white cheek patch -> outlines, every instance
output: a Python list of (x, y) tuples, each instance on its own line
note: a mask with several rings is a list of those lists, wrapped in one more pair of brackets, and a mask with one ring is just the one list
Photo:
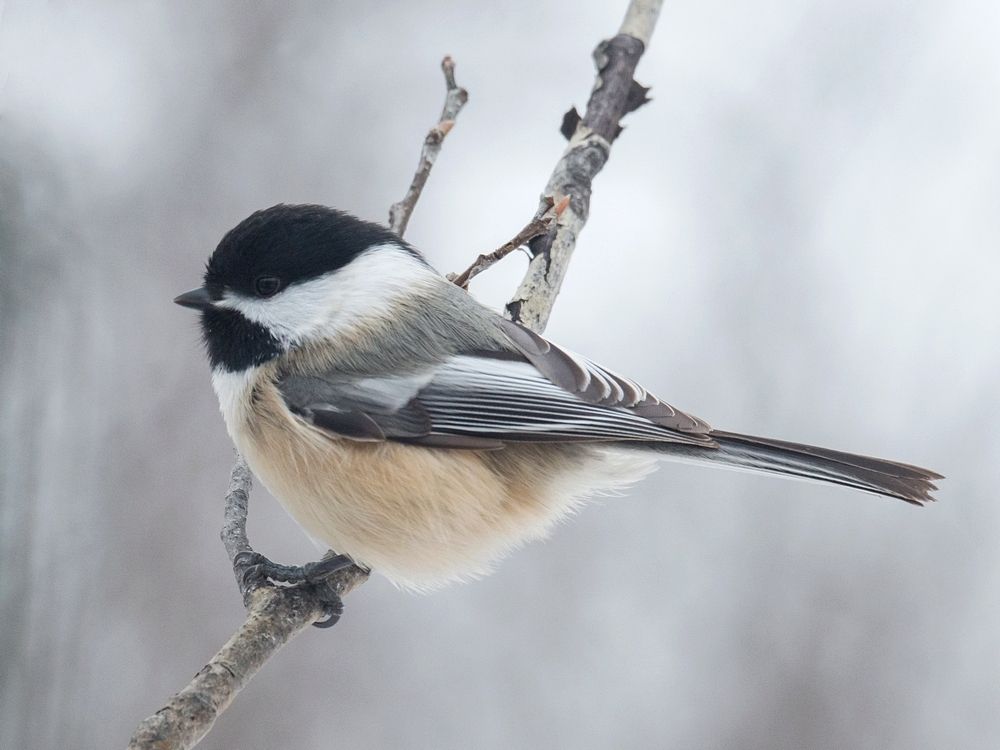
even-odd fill
[(247, 319), (260, 324), (286, 347), (311, 335), (323, 327), (336, 303), (338, 284), (334, 272), (304, 283), (293, 284), (271, 298), (253, 298), (229, 292), (216, 304), (238, 311)]
[(403, 248), (394, 244), (385, 244), (367, 250), (338, 270), (308, 281), (291, 285), (273, 297), (262, 299), (229, 293), (216, 304), (239, 311), (244, 317), (265, 326), (285, 347), (352, 328), (363, 320), (388, 308), (397, 300), (411, 294), (419, 287), (437, 281), (436, 275)]

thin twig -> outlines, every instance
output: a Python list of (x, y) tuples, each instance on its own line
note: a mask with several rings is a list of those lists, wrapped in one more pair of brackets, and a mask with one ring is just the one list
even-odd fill
[(515, 250), (525, 245), (537, 237), (547, 234), (569, 204), (569, 196), (564, 196), (556, 203), (552, 197), (546, 196), (543, 200), (544, 212), (538, 214), (513, 238), (492, 252), (479, 255), (467, 269), (459, 274), (448, 274), (449, 280), (466, 290), (471, 279), (489, 268)]
[(418, 166), (404, 198), (390, 207), (389, 214), (389, 227), (400, 236), (404, 234), (413, 211), (427, 181), (433, 166), (441, 150), (444, 138), (454, 126), (457, 116), (468, 100), (468, 92), (463, 88), (458, 86), (455, 80), (455, 64), (450, 56), (446, 56), (441, 63), (446, 85), (446, 98), (438, 123), (432, 127), (425, 138)]

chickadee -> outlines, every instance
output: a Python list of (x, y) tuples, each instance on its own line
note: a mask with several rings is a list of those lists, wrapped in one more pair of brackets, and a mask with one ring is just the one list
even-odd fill
[(312, 538), (409, 588), (430, 588), (454, 579), (483, 574), (509, 549), (541, 536), (587, 496), (629, 485), (652, 470), (658, 458), (698, 462), (838, 484), (920, 505), (930, 500), (938, 474), (919, 467), (805, 445), (721, 431), (665, 403), (633, 381), (558, 346), (526, 328), (506, 320), (434, 271), (421, 254), (388, 229), (318, 205), (279, 205), (252, 214), (224, 237), (207, 263), (203, 287), (178, 296), (175, 303), (201, 311), (202, 332), (212, 368), (212, 380), (230, 436), (259, 479)]

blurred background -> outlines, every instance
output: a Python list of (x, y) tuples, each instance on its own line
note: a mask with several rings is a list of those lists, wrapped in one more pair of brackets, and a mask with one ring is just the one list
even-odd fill
[[(308, 630), (262, 670), (201, 745), (208, 749), (364, 747), (467, 748), (996, 748), (1000, 742), (1000, 632), (998, 514), (1000, 327), (1000, 6), (987, 1), (669, 1), (637, 76), (655, 100), (631, 117), (594, 189), (593, 210), (547, 334), (626, 374), (715, 425), (923, 464), (947, 475), (938, 504), (924, 510), (844, 490), (669, 464), (626, 497), (595, 502), (551, 537), (508, 558), (491, 578), (422, 596), (399, 592), (377, 576), (347, 600), (347, 614), (334, 631)], [(407, 234), (445, 272), (510, 238), (529, 218), (563, 143), (557, 129), (564, 110), (587, 101), (594, 44), (616, 31), (626, 2), (369, 3), (7, 2), (0, 32), (0, 545), (0, 747), (117, 747), (215, 652), (244, 617), (218, 533), (232, 456), (199, 344), (195, 315), (171, 304), (172, 296), (199, 283), (202, 265), (224, 232), (252, 211), (279, 202), (324, 202), (379, 221), (404, 191), (444, 96), (439, 60), (452, 53), (471, 99), (447, 142)], [(309, 541), (261, 489), (251, 499), (251, 540), (276, 561), (303, 562), (315, 554)], [(473, 283), (476, 296), (500, 307), (526, 266), (519, 254)]]

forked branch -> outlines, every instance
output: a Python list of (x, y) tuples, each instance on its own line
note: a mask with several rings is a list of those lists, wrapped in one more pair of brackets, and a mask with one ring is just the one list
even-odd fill
[(483, 272), (515, 250), (526, 245), (537, 238), (546, 235), (562, 213), (569, 204), (569, 196), (563, 196), (557, 203), (551, 196), (545, 196), (543, 200), (544, 211), (537, 215), (513, 238), (492, 252), (479, 255), (468, 268), (458, 274), (449, 274), (448, 278), (454, 283), (466, 290), (471, 279)]

